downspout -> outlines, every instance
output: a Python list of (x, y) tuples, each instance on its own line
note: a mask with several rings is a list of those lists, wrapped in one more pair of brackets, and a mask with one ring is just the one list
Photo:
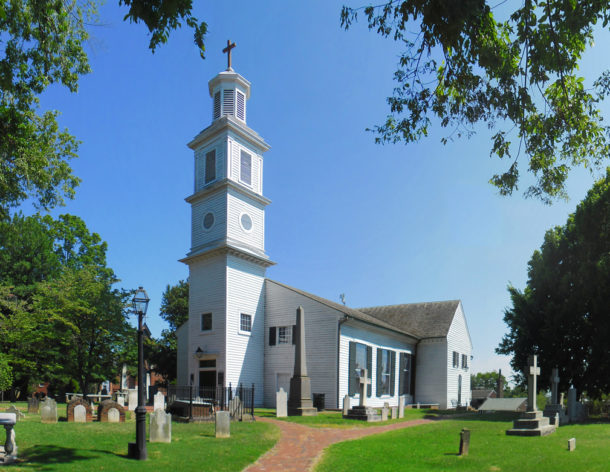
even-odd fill
[(349, 320), (349, 316), (345, 314), (342, 318), (338, 320), (337, 339), (337, 371), (336, 382), (337, 402), (337, 406), (339, 409), (341, 404), (340, 401), (339, 394), (340, 371), (340, 339), (341, 325)]

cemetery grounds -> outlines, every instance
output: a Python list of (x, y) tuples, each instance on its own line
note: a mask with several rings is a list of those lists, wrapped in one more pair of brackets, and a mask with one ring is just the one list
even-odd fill
[[(341, 419), (341, 412), (324, 412), (315, 417), (293, 417), (281, 419), (317, 428), (364, 428), (421, 418), (440, 419), (427, 424), (393, 431), (335, 444), (329, 447), (315, 467), (315, 472), (360, 471), (429, 471), (433, 470), (480, 471), (610, 471), (610, 422), (593, 419), (587, 423), (563, 426), (550, 436), (534, 438), (505, 436), (505, 431), (511, 427), (515, 414), (458, 414), (452, 415), (432, 410), (405, 410), (405, 418), (379, 423), (366, 423)], [(172, 427), (172, 444), (147, 443), (149, 460), (141, 462), (126, 458), (127, 443), (135, 440), (135, 423), (133, 414), (123, 423), (68, 423), (65, 419), (65, 407), (62, 403), (59, 407), (59, 422), (55, 424), (41, 424), (39, 415), (27, 414), (15, 427), (20, 462), (9, 469), (15, 471), (43, 470), (47, 471), (138, 470), (152, 467), (191, 471), (240, 471), (270, 449), (279, 438), (279, 431), (274, 425), (261, 422), (231, 422), (231, 439), (215, 439), (213, 423), (184, 424), (173, 422)], [(471, 429), (470, 454), (464, 457), (457, 456), (461, 428)], [(274, 410), (256, 409), (257, 416), (274, 417)], [(567, 440), (576, 437), (576, 450), (568, 453)], [(20, 410), (27, 412), (26, 403), (16, 403)], [(4, 411), (10, 404), (1, 403), (0, 410)], [(0, 431), (0, 441), (4, 441), (4, 432)]]

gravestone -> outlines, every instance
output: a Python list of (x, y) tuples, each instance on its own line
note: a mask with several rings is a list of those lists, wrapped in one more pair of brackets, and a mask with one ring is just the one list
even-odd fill
[(22, 419), (26, 417), (25, 416), (15, 405), (11, 405), (4, 411), (7, 413), (12, 413), (16, 415), (16, 420)]
[(557, 425), (557, 426), (565, 424), (569, 421), (565, 411), (560, 401), (559, 394), (558, 392), (560, 379), (558, 373), (558, 368), (553, 368), (550, 379), (551, 383), (551, 397), (549, 402), (545, 407), (543, 414), (545, 417), (549, 417), (551, 424)]
[(149, 434), (150, 442), (160, 442), (171, 443), (171, 414), (166, 412), (162, 409), (157, 409), (150, 416), (150, 427)]
[(85, 423), (86, 421), (86, 410), (84, 406), (82, 405), (77, 405), (74, 409), (74, 422), (81, 423)]
[(345, 395), (343, 399), (343, 416), (346, 416), (350, 408), (350, 399), (349, 395)]
[(228, 406), (229, 408), (229, 414), (232, 418), (233, 417), (239, 416), (239, 414), (241, 410), (241, 402), (240, 398), (237, 396), (231, 399)]
[(4, 446), (0, 446), (0, 465), (7, 465), (15, 462), (17, 458), (17, 447), (15, 439), (15, 432), (13, 428), (17, 421), (17, 415), (14, 413), (0, 413), (0, 426), (4, 426), (6, 433), (6, 438)]
[(406, 397), (403, 395), (402, 394), (399, 398), (398, 413), (398, 418), (404, 418), (404, 412), (406, 400)]
[(567, 411), (570, 423), (583, 421), (587, 418), (586, 410), (583, 404), (577, 401), (577, 390), (572, 386), (568, 391), (568, 411)]
[(288, 403), (288, 414), (291, 416), (317, 416), (317, 409), (313, 407), (311, 391), (311, 382), (307, 371), (306, 354), (305, 331), (305, 316), (303, 307), (299, 306), (296, 311), (296, 337), (294, 332), (293, 334), (295, 342), (295, 359), (293, 376), (290, 381), (290, 391)]
[(543, 412), (539, 411), (536, 406), (537, 376), (540, 375), (540, 369), (537, 364), (537, 355), (528, 356), (528, 366), (524, 369), (528, 374), (528, 407), (527, 411), (523, 413), (521, 417), (513, 422), (513, 428), (506, 431), (506, 435), (529, 436), (544, 436), (552, 433), (556, 430), (557, 425), (550, 424), (550, 419), (543, 416)]
[(389, 409), (385, 406), (381, 409), (381, 421), (387, 421), (388, 419), (388, 413)]
[(464, 427), (460, 433), (460, 445), (459, 454), (460, 456), (464, 456), (468, 455), (469, 450), (470, 436), (470, 430)]
[(371, 422), (381, 421), (381, 417), (375, 409), (366, 406), (365, 399), (367, 396), (367, 386), (371, 383), (369, 378), (367, 369), (362, 369), (362, 373), (360, 377), (360, 400), (359, 405), (352, 407), (343, 417), (347, 419), (353, 419)]
[(154, 411), (155, 411), (159, 409), (161, 410), (165, 410), (165, 397), (162, 392), (157, 392), (153, 397)]
[(276, 417), (287, 417), (287, 393), (280, 386), (280, 390), (276, 394)]
[(89, 422), (93, 421), (92, 408), (88, 401), (81, 397), (74, 397), (67, 406), (66, 410), (67, 422)]
[[(125, 409), (116, 402), (111, 400), (106, 400), (101, 402), (98, 408), (98, 420), (101, 422), (125, 422)], [(118, 420), (116, 419), (118, 414)]]
[(125, 395), (117, 395), (117, 402), (120, 406), (124, 407), (125, 405)]
[(38, 398), (36, 397), (32, 397), (28, 398), (28, 413), (31, 414), (38, 414), (39, 412), (39, 406), (40, 402)]
[(56, 401), (48, 397), (42, 402), (41, 413), (41, 423), (57, 423), (57, 405)]
[(119, 423), (120, 421), (120, 413), (118, 409), (116, 408), (112, 407), (108, 409), (107, 416), (107, 422), (112, 423)]
[(128, 392), (128, 407), (129, 411), (134, 411), (137, 406), (138, 400), (138, 392), (137, 388), (135, 389), (129, 389)]
[(568, 451), (574, 451), (576, 446), (576, 439), (574, 438), (572, 438), (568, 440)]
[(216, 413), (215, 430), (215, 434), (216, 438), (230, 438), (230, 417), (229, 412), (225, 411), (217, 411)]
[(391, 412), (391, 419), (397, 419), (398, 417), (398, 408), (397, 406), (393, 406), (390, 408)]

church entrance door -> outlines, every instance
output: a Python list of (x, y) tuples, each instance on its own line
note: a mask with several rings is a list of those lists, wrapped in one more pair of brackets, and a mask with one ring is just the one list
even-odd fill
[(199, 386), (207, 388), (216, 388), (216, 370), (202, 370), (199, 374)]

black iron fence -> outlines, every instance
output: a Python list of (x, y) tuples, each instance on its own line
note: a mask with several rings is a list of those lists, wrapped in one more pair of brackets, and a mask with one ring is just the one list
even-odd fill
[(233, 387), (204, 387), (168, 385), (167, 390), (167, 399), (169, 407), (171, 413), (182, 417), (186, 417), (190, 420), (199, 420), (212, 419), (216, 411), (229, 411), (231, 419), (241, 421), (245, 419), (254, 420), (254, 383), (251, 388), (240, 386)]

